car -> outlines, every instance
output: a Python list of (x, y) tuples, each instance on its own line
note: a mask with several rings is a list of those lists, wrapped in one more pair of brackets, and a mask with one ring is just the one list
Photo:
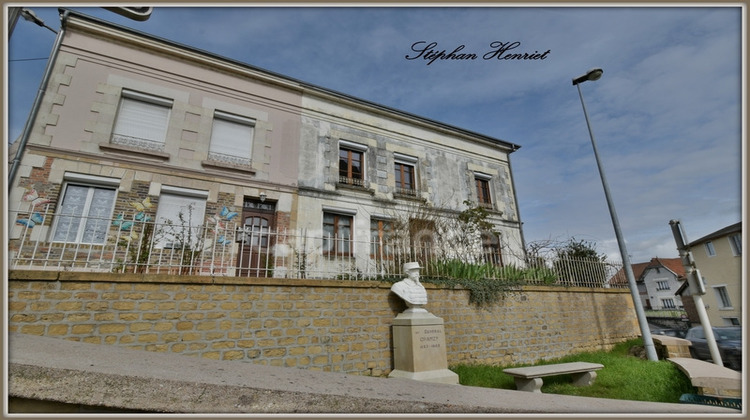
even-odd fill
[(655, 328), (651, 330), (651, 335), (661, 335), (680, 338), (684, 338), (687, 332), (684, 330), (669, 328)]
[[(721, 358), (724, 365), (734, 370), (741, 370), (742, 364), (742, 331), (741, 327), (712, 327), (714, 336), (719, 352)], [(704, 328), (701, 326), (690, 328), (686, 334), (685, 339), (690, 341), (690, 353), (692, 357), (697, 359), (711, 361), (712, 359), (706, 338)]]

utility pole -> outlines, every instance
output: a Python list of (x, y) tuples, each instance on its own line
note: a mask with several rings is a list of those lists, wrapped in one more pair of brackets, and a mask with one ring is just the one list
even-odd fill
[(706, 292), (699, 270), (695, 266), (692, 253), (687, 246), (687, 239), (682, 226), (679, 220), (671, 220), (669, 223), (671, 227), (683, 266), (685, 270), (691, 294), (693, 298), (711, 355), (714, 363), (723, 367), (723, 362), (716, 342), (710, 322), (703, 303), (702, 297)]

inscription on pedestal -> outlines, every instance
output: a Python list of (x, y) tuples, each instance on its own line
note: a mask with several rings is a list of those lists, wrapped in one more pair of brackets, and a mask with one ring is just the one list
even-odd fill
[(458, 378), (456, 374), (448, 370), (443, 320), (428, 313), (422, 314), (401, 314), (394, 322), (393, 330), (394, 348), (394, 370), (389, 376), (396, 376), (428, 381), (447, 383), (458, 383)]
[(425, 327), (414, 332), (418, 340), (420, 349), (426, 349), (433, 348), (438, 349), (442, 347), (441, 342), (444, 341), (444, 333), (442, 328), (430, 327)]

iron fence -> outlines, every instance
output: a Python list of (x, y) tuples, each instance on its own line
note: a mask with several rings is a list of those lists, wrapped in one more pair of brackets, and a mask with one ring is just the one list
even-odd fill
[(48, 209), (29, 212), (11, 212), (10, 222), (9, 265), (11, 269), (220, 276), (364, 280), (394, 280), (402, 278), (401, 266), (404, 262), (418, 261), (422, 267), (421, 276), (423, 280), (446, 278), (469, 278), (520, 281), (527, 284), (540, 284), (591, 287), (627, 287), (627, 283), (617, 279), (621, 264), (596, 261), (537, 258), (521, 266), (500, 264), (499, 248), (478, 245), (459, 251), (441, 249), (435, 241), (428, 240), (417, 243), (411, 238), (400, 240), (363, 240), (341, 235), (337, 236), (303, 230), (276, 230), (210, 218), (202, 226), (192, 226), (188, 223), (158, 222), (140, 212), (108, 218), (54, 213)]

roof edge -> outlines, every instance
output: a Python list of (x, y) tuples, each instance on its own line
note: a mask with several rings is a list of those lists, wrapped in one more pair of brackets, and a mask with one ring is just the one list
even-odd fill
[(61, 19), (61, 25), (65, 27), (71, 24), (85, 30), (125, 40), (125, 36), (119, 36), (106, 28), (112, 28), (131, 36), (128, 40), (132, 42), (138, 41), (132, 37), (140, 37), (142, 46), (168, 53), (173, 55), (192, 58), (197, 61), (210, 61), (214, 64), (239, 72), (243, 72), (248, 76), (255, 77), (269, 83), (275, 84), (321, 97), (335, 98), (372, 111), (390, 115), (394, 117), (437, 129), (451, 132), (458, 135), (488, 142), (506, 149), (509, 154), (521, 148), (520, 145), (510, 142), (397, 109), (309, 83), (240, 61), (153, 35), (82, 13), (71, 9), (59, 8)]

